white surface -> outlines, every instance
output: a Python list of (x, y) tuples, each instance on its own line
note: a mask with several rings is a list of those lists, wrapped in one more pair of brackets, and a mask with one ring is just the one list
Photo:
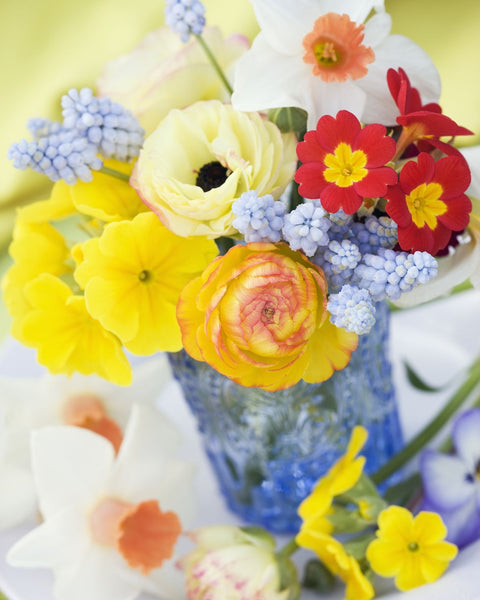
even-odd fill
[[(440, 393), (428, 394), (412, 389), (406, 381), (402, 361), (408, 361), (425, 380), (433, 385), (449, 382), (471, 363), (480, 351), (480, 292), (468, 292), (408, 311), (394, 313), (392, 321), (392, 354), (402, 422), (407, 439), (416, 433), (444, 403), (461, 379), (457, 379), (448, 389)], [(238, 519), (227, 510), (219, 494), (216, 482), (203, 453), (193, 420), (176, 385), (173, 381), (158, 401), (160, 406), (185, 434), (186, 445), (182, 454), (197, 464), (196, 484), (197, 504), (197, 515), (193, 526), (199, 526), (217, 523), (239, 524)], [(389, 582), (379, 581), (382, 600), (480, 600), (480, 541), (462, 552), (446, 574), (437, 583), (401, 594), (395, 593)], [(0, 535), (0, 589), (12, 600), (54, 600), (51, 591), (52, 578), (48, 571), (14, 569), (5, 564), (4, 558), (9, 546), (36, 524), (31, 523)], [(33, 354), (10, 339), (0, 351), (0, 373), (12, 376), (33, 375), (43, 370), (35, 364)], [(339, 586), (330, 596), (322, 596), (322, 600), (342, 600), (344, 587)], [(301, 600), (312, 600), (320, 597), (304, 591)], [(298, 562), (302, 562), (311, 555), (299, 552)], [(140, 600), (151, 600), (145, 594)]]

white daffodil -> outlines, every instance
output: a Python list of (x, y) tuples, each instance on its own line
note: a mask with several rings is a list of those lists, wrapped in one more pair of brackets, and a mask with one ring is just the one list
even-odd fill
[[(391, 18), (384, 10), (384, 0), (251, 0), (261, 31), (252, 46), (237, 62), (232, 102), (237, 110), (252, 111), (283, 107), (300, 107), (308, 113), (308, 129), (315, 129), (318, 119), (325, 114), (335, 115), (340, 109), (349, 110), (365, 123), (375, 122), (393, 126), (398, 112), (387, 87), (386, 76), (388, 68), (402, 67), (407, 73), (413, 85), (418, 88), (424, 102), (438, 101), (440, 90), (439, 74), (428, 56), (417, 44), (402, 35), (390, 35)], [(368, 18), (372, 10), (376, 13)]]
[(99, 377), (76, 374), (71, 377), (49, 375), (27, 378), (0, 377), (0, 483), (2, 491), (0, 495), (0, 531), (15, 526), (34, 515), (36, 506), (36, 497), (31, 470), (29, 439), (32, 430), (51, 425), (75, 425), (89, 429), (109, 439), (118, 451), (133, 403), (153, 404), (162, 389), (170, 379), (170, 372), (165, 354), (160, 355), (133, 368), (133, 384), (127, 387), (115, 385)]
[(117, 459), (113, 447), (104, 437), (78, 427), (48, 427), (32, 432), (32, 467), (44, 522), (17, 542), (8, 552), (7, 561), (14, 566), (29, 568), (48, 568), (54, 572), (54, 595), (59, 600), (134, 600), (142, 590), (163, 598), (182, 598), (182, 579), (172, 560), (177, 539), (189, 518), (192, 499), (190, 465), (174, 457), (180, 442), (178, 433), (162, 415), (151, 407), (135, 405), (133, 409)]
[(447, 294), (456, 286), (468, 280), (476, 287), (480, 287), (480, 145), (460, 150), (470, 167), (472, 177), (471, 184), (466, 193), (472, 200), (472, 211), (469, 224), (465, 232), (459, 236), (460, 244), (453, 248), (448, 255), (437, 259), (438, 265), (437, 276), (430, 281), (401, 296), (395, 304), (402, 308), (413, 306), (426, 302)]

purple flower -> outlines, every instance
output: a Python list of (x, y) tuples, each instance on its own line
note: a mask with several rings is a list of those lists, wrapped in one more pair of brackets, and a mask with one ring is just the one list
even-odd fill
[(430, 450), (425, 451), (421, 456), (420, 467), (424, 487), (425, 499), (425, 505), (439, 513), (443, 518), (448, 529), (447, 539), (460, 547), (466, 546), (480, 537), (480, 408), (474, 408), (462, 414), (455, 422), (453, 426), (452, 436), (455, 454), (443, 454)]

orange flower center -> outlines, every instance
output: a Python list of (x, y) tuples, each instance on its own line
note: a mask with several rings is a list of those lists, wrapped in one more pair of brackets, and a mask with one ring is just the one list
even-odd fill
[(63, 420), (65, 424), (84, 428), (92, 431), (104, 437), (110, 441), (114, 447), (117, 454), (123, 439), (122, 431), (118, 424), (112, 419), (108, 417), (107, 413), (100, 399), (95, 394), (84, 394), (79, 394), (69, 397), (63, 408)]
[(147, 574), (153, 569), (160, 567), (165, 559), (171, 558), (175, 544), (182, 530), (178, 516), (173, 512), (162, 512), (156, 500), (149, 500), (136, 505), (113, 498), (104, 498), (95, 507), (90, 514), (90, 529), (92, 537), (98, 544), (116, 548), (131, 568), (139, 568), (143, 574)]
[(327, 182), (334, 183), (338, 186), (343, 188), (352, 186), (356, 182), (361, 181), (369, 172), (364, 168), (367, 162), (367, 155), (361, 150), (352, 151), (351, 145), (341, 142), (335, 149), (334, 153), (327, 154), (324, 159), (324, 164), (328, 167), (324, 172), (324, 177)]
[(412, 222), (419, 228), (423, 228), (426, 224), (431, 230), (435, 230), (437, 226), (437, 217), (443, 215), (447, 210), (447, 205), (439, 199), (443, 193), (443, 188), (439, 183), (433, 182), (428, 184), (424, 183), (418, 186), (409, 193), (406, 197), (406, 201), (408, 209), (412, 217)]
[(365, 76), (368, 72), (367, 65), (374, 61), (375, 55), (372, 49), (363, 45), (364, 33), (364, 25), (357, 25), (345, 14), (341, 15), (331, 12), (320, 17), (315, 21), (313, 30), (304, 37), (303, 44), (305, 51), (303, 59), (306, 63), (313, 65), (312, 73), (326, 82), (345, 81), (350, 78), (355, 80)]

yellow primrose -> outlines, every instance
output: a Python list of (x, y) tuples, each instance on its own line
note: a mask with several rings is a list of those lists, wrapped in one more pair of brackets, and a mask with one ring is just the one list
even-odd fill
[(43, 222), (60, 220), (76, 213), (76, 209), (73, 203), (71, 193), (71, 186), (67, 184), (63, 181), (59, 181), (53, 186), (50, 198), (46, 200), (39, 201), (29, 204), (18, 211), (17, 216), (17, 221), (35, 223), (43, 223)]
[[(299, 506), (298, 513), (304, 522), (314, 519), (318, 519), (326, 514), (330, 507), (334, 497), (343, 493), (354, 487), (362, 475), (365, 459), (363, 456), (357, 457), (357, 455), (363, 447), (368, 437), (368, 432), (363, 426), (356, 426), (353, 430), (345, 453), (330, 469), (325, 476), (319, 480), (311, 493)], [(319, 523), (325, 525), (324, 521), (319, 521)]]
[(429, 512), (421, 512), (415, 517), (405, 508), (397, 506), (391, 506), (380, 513), (378, 520), (377, 538), (368, 546), (367, 557), (373, 570), (383, 577), (395, 577), (395, 584), (402, 592), (425, 584), (433, 582), (440, 577), (457, 554), (457, 548), (454, 544), (443, 541), (447, 534), (447, 530), (441, 518), (437, 513)]
[(347, 553), (342, 544), (334, 538), (327, 534), (316, 531), (303, 529), (296, 537), (296, 541), (299, 546), (312, 550), (331, 573), (339, 577), (346, 585), (345, 596), (345, 600), (369, 600), (374, 597), (374, 590), (372, 585), (362, 572), (356, 559)]
[(64, 282), (50, 274), (44, 272), (25, 286), (25, 296), (31, 307), (23, 319), (22, 328), (22, 340), (25, 344), (36, 348), (38, 361), (49, 368), (52, 373), (62, 373), (71, 374), (75, 371), (85, 374), (95, 373), (119, 385), (127, 385), (131, 383), (131, 367), (122, 351), (119, 339), (104, 329), (98, 321), (94, 320), (86, 310), (84, 297), (73, 295), (71, 290)]
[(3, 297), (8, 311), (13, 318), (12, 329), (12, 335), (22, 341), (22, 324), (24, 316), (32, 309), (25, 293), (25, 287), (28, 282), (44, 272), (58, 277), (72, 270), (66, 263), (69, 256), (68, 248), (62, 235), (48, 223), (28, 223), (18, 219), (13, 234), (13, 240), (9, 248), (9, 252), (14, 262), (2, 280)]
[(212, 238), (237, 233), (232, 224), (235, 216), (231, 210), (233, 202), (244, 192), (255, 189), (259, 196), (270, 194), (278, 198), (293, 177), (296, 166), (295, 136), (291, 134), (282, 134), (276, 126), (257, 113), (242, 113), (229, 106), (213, 100), (196, 103), (182, 110), (172, 110), (146, 140), (132, 174), (131, 182), (145, 202), (171, 231), (184, 237), (205, 236)]
[(206, 239), (185, 239), (172, 234), (152, 212), (138, 214), (133, 220), (108, 224), (100, 237), (89, 240), (75, 250), (75, 258), (81, 261), (75, 272), (75, 279), (85, 291), (86, 306), (90, 314), (107, 329), (119, 337), (128, 350), (136, 354), (151, 354), (157, 351), (179, 351), (182, 347), (180, 329), (175, 315), (177, 301), (183, 287), (203, 270), (217, 254), (217, 248), (214, 242)]

